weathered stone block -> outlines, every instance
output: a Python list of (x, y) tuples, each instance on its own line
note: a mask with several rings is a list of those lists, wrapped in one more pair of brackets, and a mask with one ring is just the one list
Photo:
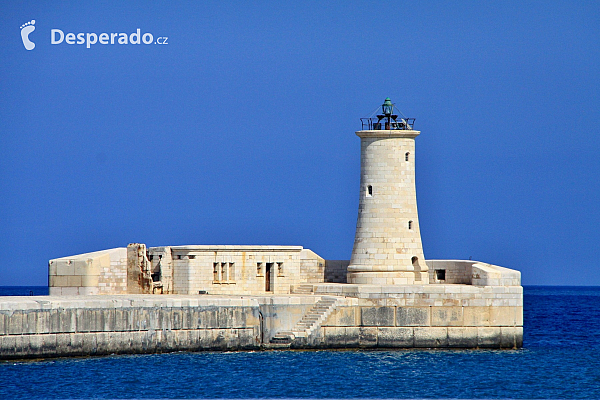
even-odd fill
[(30, 335), (28, 336), (29, 344), (29, 350), (32, 355), (40, 354), (43, 346), (43, 336), (45, 335), (41, 335), (37, 334), (39, 335)]
[[(75, 311), (76, 313), (76, 322), (77, 324), (76, 328), (77, 332), (91, 332), (91, 325), (90, 320), (91, 312), (88, 310), (83, 308), (79, 308)], [(48, 316), (48, 321), (50, 324), (50, 332), (52, 332), (52, 322), (53, 314), (51, 311)]]
[(23, 328), (23, 315), (21, 311), (15, 311), (11, 314), (7, 314), (8, 335), (18, 335), (22, 334)]
[(70, 353), (71, 349), (71, 342), (70, 335), (67, 333), (56, 334), (56, 351), (60, 354), (68, 355)]
[(501, 341), (501, 336), (500, 327), (478, 327), (478, 347), (483, 348), (499, 348)]
[(515, 327), (515, 344), (517, 348), (521, 348), (523, 345), (523, 328), (522, 326), (520, 327)]
[(490, 312), (489, 307), (471, 306), (464, 306), (463, 309), (463, 321), (465, 326), (490, 326)]
[(394, 326), (394, 307), (361, 307), (361, 326)]
[(52, 287), (63, 287), (68, 286), (68, 276), (58, 276), (53, 275), (49, 276), (49, 286)]
[(64, 261), (57, 261), (56, 271), (56, 275), (69, 276), (75, 275), (74, 274), (74, 266), (72, 262)]
[(172, 321), (172, 329), (175, 330), (179, 330), (183, 329), (183, 320), (182, 313), (181, 309), (176, 308), (172, 308), (170, 313), (170, 317)]
[(48, 267), (49, 269), (49, 276), (53, 276), (57, 275), (57, 262), (53, 260), (52, 259), (49, 263)]
[(516, 325), (522, 327), (523, 325), (523, 308), (522, 306), (518, 306), (515, 308), (516, 318)]
[(110, 334), (107, 332), (97, 332), (95, 333), (96, 341), (96, 346), (93, 350), (93, 354), (101, 355), (104, 354), (110, 354), (108, 350), (108, 349), (110, 345)]
[(97, 287), (99, 283), (99, 276), (97, 275), (82, 275), (81, 278), (81, 284), (77, 286), (92, 287)]
[(120, 308), (116, 308), (114, 311), (114, 320), (115, 324), (114, 326), (114, 330), (117, 331), (121, 332), (126, 331), (125, 326), (126, 328), (126, 322), (127, 320), (125, 315), (126, 309)]
[(430, 326), (430, 307), (398, 307), (396, 310), (396, 326)]
[(219, 307), (217, 311), (217, 324), (216, 326), (220, 328), (231, 328), (231, 313), (229, 308), (221, 307)]
[(346, 336), (345, 327), (340, 327), (335, 326), (331, 327), (323, 327), (322, 330), (326, 347), (335, 348), (344, 348), (346, 344)]
[(95, 332), (105, 332), (105, 317), (106, 319), (105, 309), (93, 309), (92, 312), (92, 330)]
[(37, 310), (25, 310), (23, 316), (23, 329), (22, 333), (25, 334), (33, 334), (37, 332)]
[(29, 346), (29, 341), (27, 337), (28, 336), (20, 335), (16, 335), (15, 337), (14, 354), (21, 357), (27, 355), (26, 351), (28, 350)]
[(490, 326), (516, 326), (516, 307), (490, 307)]
[(201, 313), (202, 317), (203, 315), (201, 327), (207, 329), (218, 327), (218, 324), (217, 311), (216, 307), (208, 307), (204, 309), (203, 309)]
[(500, 345), (501, 348), (517, 348), (518, 338), (518, 328), (512, 327), (500, 327), (500, 334), (501, 338)]
[[(130, 352), (135, 353), (139, 353), (143, 352), (144, 348), (145, 339), (147, 332), (131, 331), (127, 333), (129, 340), (129, 346)], [(162, 331), (157, 331), (156, 333), (159, 338)], [(157, 350), (159, 353), (161, 349), (160, 346), (156, 346)]]
[(77, 318), (76, 309), (67, 309), (61, 309), (58, 315), (59, 321), (59, 329), (56, 333), (73, 333), (77, 331)]
[(235, 330), (229, 329), (213, 329), (213, 339), (216, 341), (212, 344), (214, 349), (223, 350), (230, 350), (234, 349), (236, 344), (237, 334)]
[(57, 341), (57, 334), (52, 333), (50, 334), (43, 335), (42, 352), (41, 356), (42, 355), (48, 355), (48, 356), (57, 354), (56, 353)]
[(346, 336), (345, 340), (347, 348), (356, 348), (360, 346), (360, 330), (363, 328), (357, 327), (345, 327), (345, 334)]
[(359, 332), (359, 347), (377, 347), (377, 327), (360, 327)]
[[(137, 318), (135, 322), (135, 326), (136, 330), (144, 331), (148, 330), (150, 326), (149, 309), (147, 308), (142, 308), (138, 310), (137, 314)], [(162, 326), (162, 329), (170, 329), (170, 324), (169, 327), (165, 328), (166, 327)], [(167, 321), (171, 321), (168, 318)]]
[(254, 329), (250, 328), (242, 328), (237, 330), (238, 336), (238, 340), (240, 349), (248, 350), (260, 348), (260, 344), (257, 339), (255, 335)]
[(109, 342), (107, 345), (106, 350), (108, 354), (120, 354), (125, 353), (125, 348), (124, 344), (126, 340), (127, 333), (119, 332), (113, 332), (108, 332), (108, 338)]
[(115, 326), (116, 328), (116, 316), (115, 309), (111, 308), (108, 308), (103, 310), (103, 329), (104, 331), (111, 332), (116, 331)]
[(478, 333), (476, 327), (448, 327), (448, 346), (456, 348), (476, 348), (478, 345)]
[(414, 327), (414, 333), (415, 347), (425, 348), (429, 348), (448, 347), (448, 331), (446, 327)]
[(260, 324), (259, 310), (258, 307), (250, 307), (245, 309), (247, 310), (247, 311), (244, 316), (245, 320), (245, 326), (250, 327), (255, 326), (259, 326)]
[(7, 333), (6, 315), (4, 312), (0, 312), (0, 336), (6, 335)]
[(403, 348), (410, 348), (414, 347), (414, 328), (410, 327), (380, 327), (378, 330), (378, 347)]
[(431, 308), (431, 326), (463, 326), (463, 311), (462, 307), (457, 307), (453, 306), (447, 307), (435, 307), (435, 306)]
[(72, 287), (78, 287), (82, 286), (82, 281), (81, 276), (67, 276), (67, 286)]
[(340, 327), (349, 326), (357, 326), (356, 319), (356, 307), (339, 307), (334, 310), (327, 319), (323, 326), (342, 326)]
[(0, 337), (0, 356), (3, 358), (13, 357), (15, 352), (16, 344), (16, 335), (7, 335)]

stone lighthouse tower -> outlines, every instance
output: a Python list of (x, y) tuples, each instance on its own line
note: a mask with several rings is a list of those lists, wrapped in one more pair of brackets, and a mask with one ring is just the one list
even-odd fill
[(424, 259), (419, 226), (416, 197), (415, 178), (415, 137), (421, 133), (413, 129), (414, 119), (401, 117), (396, 114), (391, 100), (387, 97), (378, 116), (374, 118), (362, 118), (363, 130), (355, 132), (361, 139), (361, 166), (359, 210), (354, 244), (347, 277), (348, 283), (389, 285), (428, 284), (428, 269)]

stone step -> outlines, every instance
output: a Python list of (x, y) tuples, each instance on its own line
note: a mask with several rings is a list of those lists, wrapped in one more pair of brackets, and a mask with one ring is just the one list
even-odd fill
[[(306, 338), (314, 332), (333, 310), (338, 300), (337, 298), (327, 297), (323, 297), (313, 305), (313, 306), (295, 325), (291, 332), (280, 332), (271, 339), (271, 344), (281, 344), (293, 342), (295, 338)], [(302, 285), (294, 288), (295, 293), (302, 289)]]

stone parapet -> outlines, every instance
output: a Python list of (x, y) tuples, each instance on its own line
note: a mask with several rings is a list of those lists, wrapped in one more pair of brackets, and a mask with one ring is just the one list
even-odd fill
[(127, 248), (115, 248), (110, 249), (54, 259), (49, 261), (49, 295), (67, 295), (127, 294)]
[(427, 260), (426, 262), (429, 268), (429, 282), (432, 284), (464, 284), (478, 286), (521, 286), (521, 275), (519, 271), (498, 266), (477, 261), (467, 260)]

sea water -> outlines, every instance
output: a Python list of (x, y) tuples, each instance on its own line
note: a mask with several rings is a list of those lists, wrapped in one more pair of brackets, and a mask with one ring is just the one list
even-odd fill
[[(313, 398), (600, 398), (600, 287), (524, 287), (524, 348), (517, 350), (411, 350), (385, 351), (285, 351), (176, 353), (155, 355), (117, 356), (0, 363), (0, 399), (17, 398)], [(18, 295), (29, 294), (30, 289), (38, 296), (48, 288), (20, 288)], [(0, 288), (0, 294), (6, 293), (7, 288)]]

